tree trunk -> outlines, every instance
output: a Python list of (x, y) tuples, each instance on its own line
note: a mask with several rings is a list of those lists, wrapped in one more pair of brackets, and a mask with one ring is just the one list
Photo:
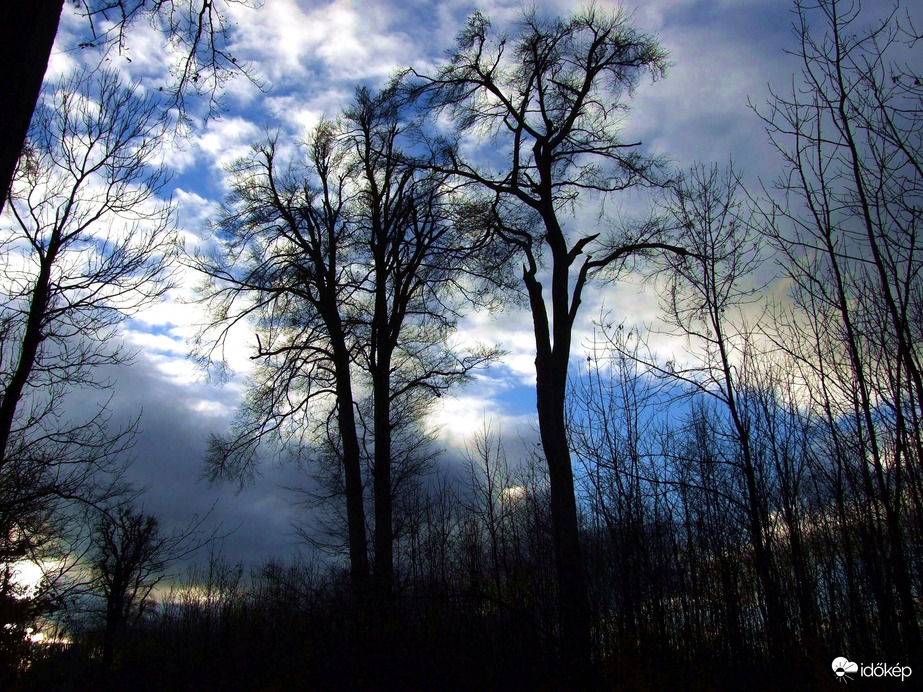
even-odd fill
[(351, 579), (353, 590), (359, 601), (360, 608), (364, 608), (369, 594), (369, 583), (370, 579), (365, 519), (364, 495), (361, 471), (361, 452), (358, 440), (349, 364), (349, 355), (341, 334), (331, 334), (338, 363), (336, 370), (337, 416), (343, 456)]
[(1, 213), (7, 199), (15, 170), (38, 98), (57, 31), (64, 0), (4, 0), (0, 5), (0, 93), (3, 97), (0, 101), (0, 206)]
[(28, 315), (20, 346), (18, 361), (0, 401), (0, 469), (4, 467), (10, 437), (18, 406), (33, 370), (40, 346), (44, 338), (42, 331), (46, 317), (51, 294), (50, 280), (51, 268), (54, 263), (58, 247), (56, 233), (40, 264), (39, 273), (32, 291)]
[(102, 671), (105, 675), (111, 670), (115, 655), (116, 646), (121, 634), (124, 617), (125, 606), (124, 601), (124, 587), (116, 583), (107, 595), (106, 614), (105, 626), (103, 636), (103, 646), (101, 662)]
[(551, 494), (551, 511), (558, 583), (558, 599), (562, 660), (566, 675), (580, 677), (589, 671), (591, 643), (591, 623), (586, 580), (580, 544), (573, 476), (565, 429), (563, 392), (558, 392), (548, 381), (555, 378), (539, 355), (536, 359), (537, 373), (537, 404), (540, 432), (549, 475)]
[(382, 603), (390, 599), (393, 587), (393, 506), (391, 468), (391, 429), (390, 406), (390, 357), (381, 357), (373, 385), (374, 397), (374, 431), (375, 437), (373, 470), (375, 531), (374, 538), (375, 555), (374, 562), (374, 581), (376, 596)]
[[(541, 286), (533, 272), (525, 271), (524, 278), (531, 304), (536, 344), (536, 388), (539, 429), (550, 481), (552, 526), (558, 582), (558, 600), (562, 665), (569, 682), (578, 684), (590, 674), (591, 621), (586, 578), (581, 550), (573, 474), (566, 432), (565, 405), (570, 326), (566, 319), (555, 319), (555, 342), (552, 346)], [(555, 310), (555, 316), (560, 317), (560, 310)]]

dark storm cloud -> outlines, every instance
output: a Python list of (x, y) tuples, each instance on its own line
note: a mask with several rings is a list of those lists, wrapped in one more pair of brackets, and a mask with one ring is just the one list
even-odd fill
[(665, 2), (639, 8), (637, 15), (642, 28), (656, 32), (673, 63), (665, 79), (637, 90), (625, 131), (637, 137), (650, 150), (667, 156), (683, 169), (696, 161), (724, 163), (731, 159), (738, 163), (745, 178), (771, 177), (781, 163), (771, 147), (762, 122), (751, 106), (761, 107), (766, 101), (769, 86), (790, 83), (792, 72), (798, 69), (797, 61), (784, 50), (793, 47), (791, 29), (793, 17), (790, 3), (742, 2)]
[[(130, 366), (111, 369), (104, 373), (113, 384), (109, 403), (113, 424), (122, 424), (140, 414), (140, 429), (133, 451), (134, 460), (126, 476), (132, 484), (145, 490), (140, 500), (147, 511), (157, 515), (167, 530), (186, 527), (194, 518), (211, 512), (204, 530), (229, 534), (223, 542), (223, 553), (231, 562), (242, 561), (250, 564), (275, 556), (288, 556), (299, 548), (290, 526), (291, 517), (287, 487), (304, 485), (308, 479), (295, 468), (263, 463), (261, 474), (253, 484), (236, 493), (236, 485), (226, 484), (211, 486), (201, 478), (208, 434), (225, 432), (236, 401), (235, 389), (221, 388), (201, 382), (179, 382), (164, 374), (152, 358), (140, 352)], [(72, 410), (90, 407), (101, 399), (98, 392), (73, 392), (68, 406)]]

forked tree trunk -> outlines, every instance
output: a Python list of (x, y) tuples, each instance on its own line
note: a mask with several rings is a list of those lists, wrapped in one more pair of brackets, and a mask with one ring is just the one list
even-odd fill
[[(567, 440), (565, 411), (567, 370), (570, 348), (570, 326), (566, 316), (567, 297), (557, 294), (558, 302), (553, 302), (555, 340), (552, 345), (541, 285), (532, 272), (526, 272), (524, 278), (532, 309), (536, 349), (536, 389), (539, 429), (550, 481), (552, 526), (558, 582), (558, 596), (561, 660), (563, 672), (569, 683), (580, 684), (589, 676), (591, 669), (591, 621), (586, 578), (582, 555), (571, 458)], [(564, 275), (565, 287), (567, 270), (558, 263), (554, 267), (555, 273)]]

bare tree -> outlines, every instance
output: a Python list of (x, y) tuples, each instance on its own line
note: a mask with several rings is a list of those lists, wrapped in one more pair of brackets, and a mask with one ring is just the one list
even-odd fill
[[(591, 194), (608, 195), (637, 186), (654, 185), (664, 181), (660, 162), (638, 153), (638, 142), (625, 142), (619, 135), (619, 125), (628, 100), (644, 73), (659, 78), (667, 67), (666, 54), (653, 38), (637, 31), (623, 12), (609, 14), (593, 7), (566, 20), (541, 18), (536, 11), (524, 15), (512, 40), (492, 32), (489, 21), (479, 14), (472, 15), (446, 66), (433, 77), (421, 77), (417, 89), (433, 112), (448, 114), (456, 128), (457, 138), (437, 144), (448, 162), (439, 168), (479, 188), (492, 201), (501, 239), (516, 251), (522, 262), (522, 282), (532, 314), (536, 347), (537, 407), (543, 449), (550, 474), (559, 584), (562, 653), (567, 666), (588, 671), (591, 626), (580, 544), (573, 476), (565, 426), (565, 404), (572, 331), (586, 287), (595, 281), (612, 280), (631, 258), (656, 253), (686, 251), (664, 241), (659, 229), (648, 225), (620, 233), (584, 229), (567, 221), (568, 211)], [(496, 153), (486, 165), (462, 158), (458, 140), (464, 135), (485, 138)], [(551, 287), (547, 293), (543, 285), (546, 275)]]
[(230, 230), (223, 257), (201, 258), (194, 263), (209, 279), (203, 295), (211, 304), (220, 332), (213, 338), (203, 333), (204, 354), (226, 337), (229, 326), (254, 315), (263, 325), (254, 358), (262, 363), (254, 379), (261, 384), (249, 395), (232, 440), (215, 442), (209, 462), (212, 478), (254, 473), (259, 443), (280, 433), (282, 440), (294, 439), (296, 448), (304, 443), (297, 437), (312, 430), (317, 401), (332, 398), (335, 416), (322, 415), (320, 428), (343, 463), (351, 571), (354, 589), (361, 595), (367, 592), (369, 577), (361, 454), (355, 408), (353, 365), (356, 335), (350, 309), (360, 282), (346, 258), (352, 255), (354, 227), (347, 223), (346, 206), (352, 190), (332, 122), (319, 124), (304, 148), (304, 162), (287, 169), (277, 161), (275, 141), (254, 147), (252, 155), (234, 166), (234, 194), (218, 227)]
[(368, 315), (366, 338), (358, 344), (370, 383), (374, 442), (372, 470), (375, 514), (375, 585), (380, 597), (387, 598), (392, 593), (393, 571), (393, 431), (399, 427), (399, 418), (419, 420), (432, 400), (498, 355), (497, 349), (476, 348), (464, 354), (450, 345), (462, 305), (457, 298), (480, 299), (476, 269), (482, 263), (478, 255), (484, 253), (486, 234), (464, 222), (461, 214), (451, 206), (446, 190), (447, 177), (410, 158), (402, 149), (414, 132), (403, 120), (399, 101), (390, 89), (377, 96), (359, 88), (355, 105), (346, 111), (347, 132), (346, 144), (354, 153), (361, 200), (355, 218), (364, 247), (361, 254), (369, 270), (364, 289), (368, 297), (360, 309)]
[(164, 580), (171, 565), (190, 556), (213, 539), (214, 535), (203, 537), (200, 530), (205, 518), (196, 518), (185, 528), (168, 534), (164, 532), (157, 517), (129, 504), (105, 509), (99, 513), (91, 539), (89, 561), (94, 583), (104, 601), (104, 617), (102, 667), (105, 672), (112, 666), (117, 644), (124, 640), (125, 628), (143, 617), (152, 604), (151, 595), (158, 584)]
[(101, 366), (125, 363), (130, 357), (113, 337), (122, 319), (159, 298), (169, 285), (168, 265), (176, 249), (170, 205), (156, 199), (166, 177), (156, 163), (156, 148), (163, 125), (154, 102), (121, 85), (114, 73), (80, 74), (64, 83), (38, 108), (1, 227), (3, 308), (0, 323), (0, 531), (3, 559), (39, 559), (49, 536), (61, 536), (69, 507), (102, 502), (120, 492), (118, 479), (130, 449), (136, 421), (119, 428), (110, 425), (105, 403), (85, 417), (69, 412), (66, 395), (76, 389), (105, 390), (110, 383), (98, 373)]
[(923, 182), (923, 140), (921, 136), (921, 78), (908, 53), (920, 44), (909, 13), (895, 5), (882, 17), (871, 18), (858, 3), (824, 0), (813, 4), (797, 2), (796, 55), (802, 62), (801, 74), (789, 94), (774, 91), (762, 115), (775, 145), (786, 161), (785, 171), (775, 185), (779, 193), (767, 209), (769, 237), (784, 263), (796, 305), (815, 323), (816, 342), (796, 356), (809, 373), (816, 403), (825, 411), (837, 449), (835, 457), (856, 475), (878, 557), (867, 561), (886, 639), (891, 649), (900, 646), (894, 624), (899, 619), (904, 647), (918, 649), (921, 641), (913, 583), (921, 575), (909, 557), (904, 515), (911, 506), (919, 507), (923, 438), (919, 412), (923, 396), (923, 372), (921, 368), (920, 199)]
[[(457, 351), (450, 342), (459, 310), (455, 295), (464, 295), (468, 287), (460, 280), (463, 256), (474, 256), (477, 246), (466, 240), (468, 225), (452, 223), (442, 188), (443, 179), (399, 154), (404, 128), (392, 94), (375, 97), (359, 89), (355, 107), (346, 113), (343, 130), (328, 122), (320, 124), (304, 149), (306, 162), (294, 161), (288, 169), (278, 162), (274, 141), (259, 146), (234, 168), (234, 194), (218, 227), (225, 236), (224, 258), (198, 258), (194, 264), (210, 278), (203, 297), (213, 305), (215, 322), (203, 336), (202, 351), (207, 360), (226, 336), (228, 326), (252, 316), (258, 320), (256, 387), (252, 390), (230, 439), (215, 440), (209, 462), (213, 477), (255, 470), (257, 446), (281, 436), (289, 440), (288, 450), (306, 450), (321, 440), (342, 462), (354, 588), (363, 589), (368, 577), (362, 461), (371, 457), (375, 520), (375, 584), (381, 597), (390, 596), (393, 578), (393, 514), (392, 439), (408, 412), (423, 413), (428, 401), (467, 376), (470, 371), (495, 355), (491, 350)], [(361, 406), (358, 391), (368, 391), (369, 408)]]
[[(731, 167), (722, 172), (718, 166), (694, 166), (685, 179), (674, 185), (666, 210), (674, 225), (685, 229), (687, 240), (695, 259), (684, 257), (673, 261), (670, 282), (664, 298), (665, 319), (688, 344), (682, 362), (678, 359), (659, 367), (660, 372), (691, 387), (692, 391), (716, 398), (727, 417), (728, 438), (734, 441), (727, 462), (740, 474), (743, 500), (755, 565), (766, 606), (766, 619), (770, 645), (781, 653), (789, 638), (777, 571), (773, 562), (770, 538), (769, 499), (761, 460), (764, 456), (754, 440), (755, 411), (754, 362), (760, 357), (756, 351), (754, 323), (759, 319), (759, 306), (753, 307), (762, 293), (758, 278), (763, 260), (758, 235), (752, 230), (746, 206), (740, 201), (740, 177)], [(725, 428), (718, 419), (715, 423), (717, 430)]]
[(586, 358), (586, 370), (572, 380), (568, 396), (568, 435), (572, 451), (583, 470), (586, 525), (585, 530), (591, 599), (601, 655), (614, 653), (613, 639), (618, 642), (618, 653), (635, 656), (663, 645), (664, 636), (652, 632), (652, 625), (662, 629), (664, 614), (662, 599), (653, 598), (662, 575), (650, 565), (662, 558), (654, 546), (657, 536), (651, 526), (666, 477), (658, 451), (663, 420), (673, 417), (668, 411), (671, 395), (676, 395), (651, 376), (650, 369), (639, 364), (640, 340), (636, 331), (613, 326), (604, 312)]
[(490, 568), (494, 598), (502, 604), (505, 594), (505, 583), (510, 569), (506, 559), (506, 545), (509, 516), (513, 507), (525, 495), (525, 487), (516, 482), (506, 453), (501, 431), (485, 418), (480, 428), (474, 431), (464, 450), (463, 457), (468, 477), (462, 482), (465, 493), (461, 498), (461, 504), (486, 530), (489, 542)]
[(115, 73), (100, 73), (98, 80), (85, 73), (65, 82), (46, 100), (36, 115), (27, 150), (19, 166), (2, 238), (5, 303), (2, 319), (3, 367), (3, 397), (0, 406), (0, 464), (7, 463), (14, 434), (22, 440), (23, 428), (15, 426), (21, 401), (30, 401), (31, 392), (65, 386), (93, 384), (93, 369), (102, 364), (124, 362), (124, 353), (106, 346), (123, 317), (161, 297), (168, 287), (167, 267), (176, 250), (170, 205), (156, 199), (166, 181), (166, 174), (156, 163), (157, 145), (164, 126), (154, 102), (121, 85)]

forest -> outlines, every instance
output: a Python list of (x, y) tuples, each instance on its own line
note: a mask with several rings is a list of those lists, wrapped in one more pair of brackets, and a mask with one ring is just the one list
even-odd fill
[[(203, 107), (219, 119), (222, 93), (234, 77), (266, 89), (257, 70), (235, 56), (227, 6), (249, 0), (90, 0), (73, 3), (95, 64), (41, 87), (64, 0), (13, 1), (0, 8), (2, 73), (24, 64), (17, 84), (4, 82), (0, 239), (0, 688), (12, 690), (583, 690), (826, 689), (844, 681), (895, 689), (923, 674), (923, 251), (923, 64), (913, 10), (838, 0), (794, 0), (789, 51), (797, 70), (752, 110), (782, 163), (773, 179), (751, 182), (744, 161), (700, 162), (683, 169), (624, 134), (637, 93), (670, 80), (671, 54), (626, 11), (600, 2), (559, 17), (543, 8), (524, 9), (507, 25), (472, 11), (438, 64), (405, 67), (376, 87), (359, 82), (346, 109), (326, 113), (298, 139), (270, 127), (226, 167), (224, 196), (195, 245), (178, 219), (165, 143), (188, 135)], [(228, 429), (212, 431), (198, 472), (230, 497), (272, 464), (301, 469), (311, 481), (289, 496), (303, 552), (244, 565), (221, 553), (230, 530), (199, 514), (177, 528), (150, 511), (129, 470), (145, 413), (123, 421), (111, 408), (113, 382), (135, 357), (120, 335), (125, 323), (191, 276), (203, 320), (187, 348), (203, 376), (226, 379), (237, 333), (247, 333), (251, 368)], [(449, 456), (427, 416), (459, 387), (476, 388), (507, 354), (507, 344), (479, 342), (464, 331), (471, 314), (506, 315), (527, 314), (534, 360), (534, 437), (516, 440), (486, 415), (456, 456)], [(172, 81), (158, 90), (129, 80), (113, 64), (142, 24), (173, 51)], [(646, 326), (604, 301), (608, 291), (628, 283), (656, 296), (660, 314)], [(87, 390), (102, 397), (96, 408), (67, 403)]]

